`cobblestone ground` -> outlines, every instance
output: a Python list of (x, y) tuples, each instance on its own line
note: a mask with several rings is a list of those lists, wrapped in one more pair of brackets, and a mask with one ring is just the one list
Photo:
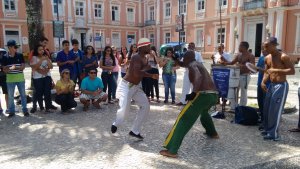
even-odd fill
[[(151, 111), (148, 119), (145, 123), (141, 134), (145, 137), (144, 141), (138, 141), (128, 135), (138, 107), (133, 104), (129, 117), (122, 127), (121, 125), (116, 134), (110, 134), (110, 126), (116, 115), (117, 105), (103, 105), (101, 110), (91, 109), (87, 112), (82, 112), (82, 105), (67, 115), (62, 115), (57, 111), (51, 114), (45, 114), (38, 112), (26, 118), (20, 113), (15, 117), (10, 119), (2, 117), (0, 123), (0, 169), (21, 168), (35, 169), (46, 168), (74, 168), (78, 169), (85, 168), (204, 168), (243, 168), (247, 169), (254, 168), (300, 168), (300, 134), (286, 132), (290, 128), (295, 127), (298, 119), (298, 113), (283, 115), (280, 130), (282, 140), (278, 142), (263, 140), (256, 126), (243, 126), (230, 123), (234, 115), (228, 113), (227, 120), (214, 120), (217, 129), (221, 138), (217, 140), (208, 139), (203, 134), (204, 130), (198, 119), (191, 131), (187, 134), (179, 151), (179, 159), (171, 159), (158, 155), (164, 140), (175, 121), (181, 107), (159, 103), (151, 103)], [(288, 100), (292, 103), (297, 103), (296, 86), (290, 85), (291, 91)], [(180, 95), (182, 71), (178, 71), (177, 100)], [(252, 82), (250, 88), (249, 95), (255, 95), (255, 82)], [(291, 83), (298, 80), (292, 76)], [(161, 85), (160, 92), (163, 97), (163, 90)], [(52, 74), (55, 78), (59, 76)], [(251, 79), (255, 81), (255, 76)]]

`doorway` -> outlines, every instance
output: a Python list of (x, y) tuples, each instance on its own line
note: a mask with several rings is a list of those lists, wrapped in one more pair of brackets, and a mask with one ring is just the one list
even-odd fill
[(252, 53), (256, 56), (254, 57), (260, 57), (261, 53), (262, 39), (263, 28), (263, 24), (261, 23), (257, 24), (256, 25), (256, 36), (255, 40), (256, 38), (255, 43), (255, 53)]
[(86, 33), (80, 33), (80, 38), (81, 42), (80, 46), (81, 44), (81, 50), (84, 50), (86, 46)]

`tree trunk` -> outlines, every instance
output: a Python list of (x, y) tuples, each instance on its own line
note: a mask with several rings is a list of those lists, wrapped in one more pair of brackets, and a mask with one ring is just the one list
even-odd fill
[(26, 5), (27, 21), (28, 30), (29, 38), (29, 44), (30, 50), (33, 50), (35, 46), (39, 44), (39, 42), (40, 38), (44, 36), (44, 28), (42, 16), (43, 16), (42, 11), (42, 0), (25, 0)]

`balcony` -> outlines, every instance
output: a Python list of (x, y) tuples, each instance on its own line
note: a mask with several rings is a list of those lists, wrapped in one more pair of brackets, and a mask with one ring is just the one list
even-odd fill
[(149, 26), (154, 25), (156, 24), (155, 20), (146, 20), (145, 22), (145, 26)]
[(266, 6), (265, 0), (251, 0), (253, 1), (244, 2), (244, 10), (254, 10), (258, 8), (265, 8)]
[(285, 3), (285, 4), (282, 5), (284, 6), (293, 6), (300, 5), (300, 0), (286, 0)]

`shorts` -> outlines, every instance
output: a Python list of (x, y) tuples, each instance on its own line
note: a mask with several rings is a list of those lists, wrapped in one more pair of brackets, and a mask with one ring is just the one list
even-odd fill
[(99, 95), (96, 96), (84, 94), (82, 93), (79, 98), (82, 99), (89, 100), (93, 99), (97, 100), (101, 98), (105, 95), (106, 95), (106, 93), (102, 91)]
[(3, 94), (8, 94), (7, 87), (6, 79), (6, 75), (4, 76), (0, 76), (0, 85), (2, 89)]

